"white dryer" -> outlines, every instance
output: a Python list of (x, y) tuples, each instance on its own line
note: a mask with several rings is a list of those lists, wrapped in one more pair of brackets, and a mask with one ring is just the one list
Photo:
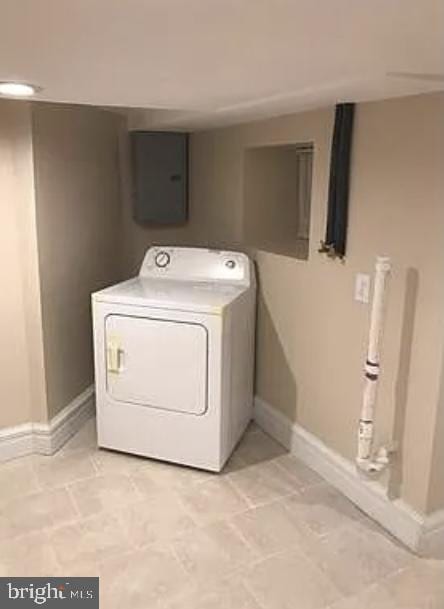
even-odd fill
[(253, 265), (244, 253), (180, 247), (152, 247), (146, 253), (139, 276), (96, 293), (92, 295), (93, 309), (97, 415), (99, 446), (219, 472), (240, 438), (252, 416), (256, 285)]

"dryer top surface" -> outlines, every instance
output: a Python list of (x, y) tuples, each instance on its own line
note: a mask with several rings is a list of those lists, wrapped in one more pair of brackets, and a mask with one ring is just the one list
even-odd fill
[(241, 295), (246, 290), (245, 286), (240, 286), (224, 283), (183, 281), (167, 279), (153, 279), (141, 277), (136, 277), (95, 293), (93, 297), (94, 301), (121, 304), (126, 304), (168, 309), (220, 314), (225, 307)]
[(244, 253), (188, 247), (155, 246), (148, 249), (137, 277), (110, 287), (94, 294), (92, 299), (97, 302), (117, 303), (168, 309), (217, 314), (221, 314), (225, 307), (235, 300), (245, 291), (255, 289), (254, 269), (251, 261)]

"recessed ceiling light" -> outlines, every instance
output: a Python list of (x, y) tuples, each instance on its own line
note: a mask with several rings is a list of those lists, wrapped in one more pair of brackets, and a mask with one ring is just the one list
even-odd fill
[(39, 88), (33, 85), (24, 83), (14, 82), (0, 82), (0, 96), (17, 97), (30, 97), (34, 95), (39, 89)]

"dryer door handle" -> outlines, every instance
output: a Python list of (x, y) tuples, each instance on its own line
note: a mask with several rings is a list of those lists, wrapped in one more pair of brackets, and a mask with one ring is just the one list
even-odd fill
[(122, 372), (123, 368), (123, 362), (124, 352), (120, 345), (119, 341), (116, 339), (110, 339), (107, 344), (107, 368), (108, 372), (114, 373), (118, 373)]

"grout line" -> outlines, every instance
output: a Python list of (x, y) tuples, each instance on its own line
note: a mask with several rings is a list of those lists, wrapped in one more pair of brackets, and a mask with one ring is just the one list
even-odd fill
[(256, 592), (254, 588), (246, 578), (241, 576), (241, 582), (242, 584), (253, 599), (257, 604), (260, 609), (268, 609), (262, 603), (259, 599)]
[(74, 511), (77, 513), (78, 519), (84, 518), (84, 517), (81, 512), (76, 500), (70, 487), (70, 484), (67, 484), (67, 485), (63, 487), (66, 491), (69, 499), (74, 508)]
[(258, 550), (253, 544), (244, 534), (242, 530), (236, 526), (234, 522), (233, 523), (230, 518), (227, 522), (231, 529), (235, 531), (235, 532), (241, 539), (244, 542), (248, 549), (250, 549), (256, 556), (260, 555)]
[(169, 540), (171, 541), (167, 542), (167, 546), (169, 547), (171, 552), (181, 568), (184, 574), (188, 577), (192, 578), (193, 576), (186, 568), (185, 563), (176, 549), (173, 540)]
[(31, 465), (31, 470), (33, 474), (39, 492), (44, 492), (45, 490), (41, 482), (37, 472), (35, 460), (36, 459), (32, 458)]

